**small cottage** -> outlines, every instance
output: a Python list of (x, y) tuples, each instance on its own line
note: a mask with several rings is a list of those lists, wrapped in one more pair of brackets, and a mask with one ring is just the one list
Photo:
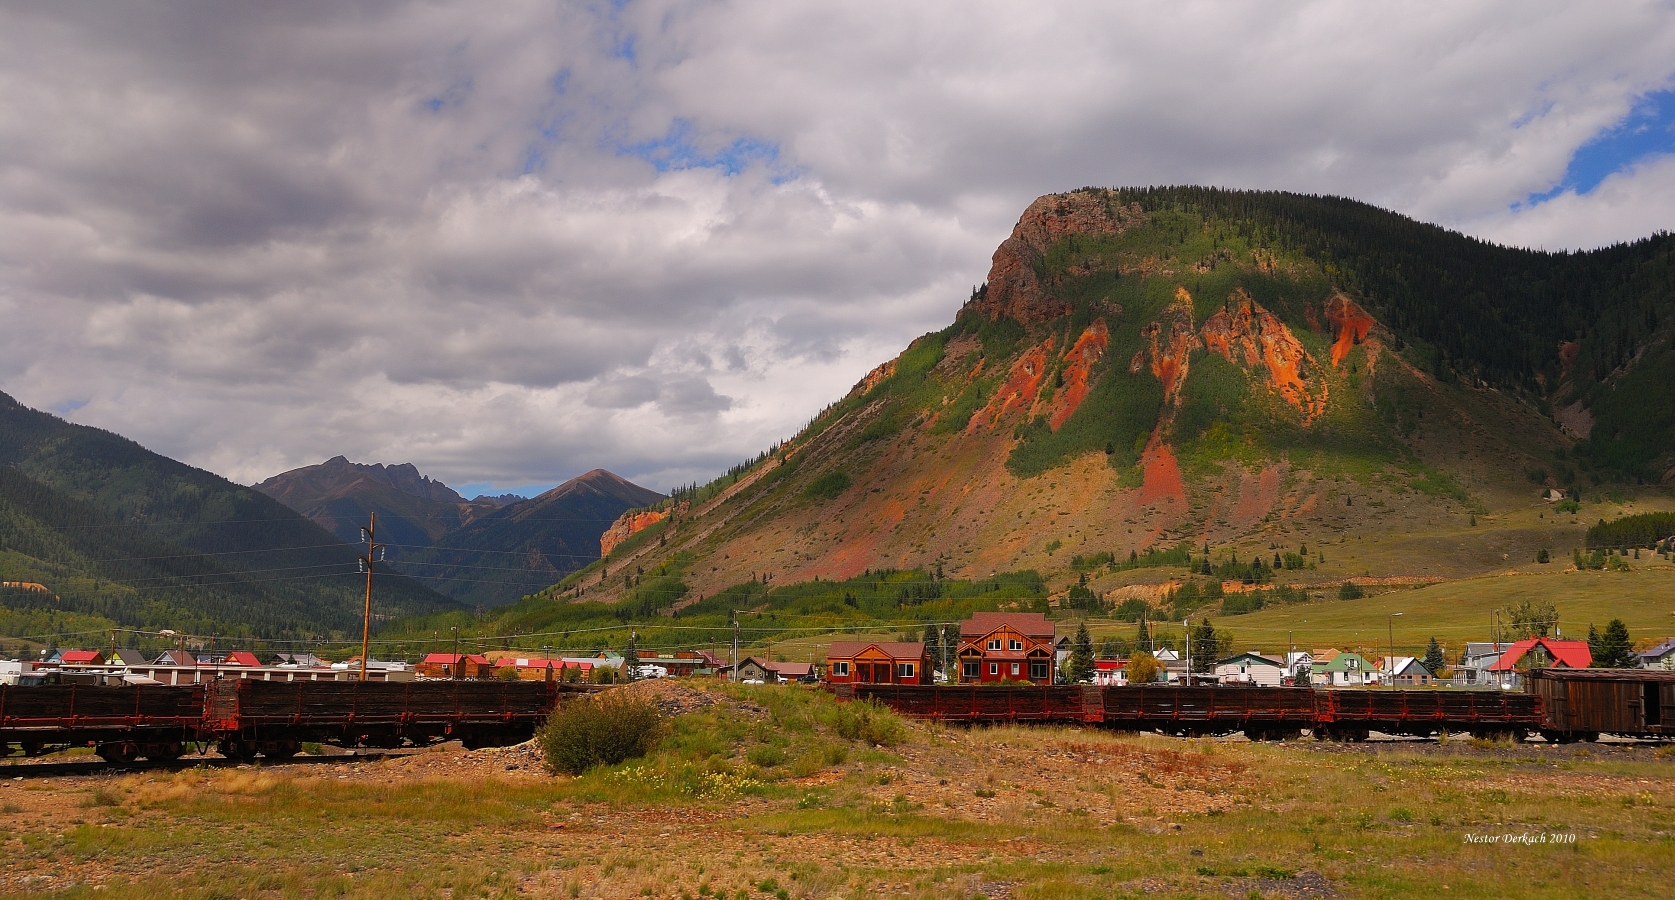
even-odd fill
[(1226, 684), (1250, 684), (1264, 686), (1280, 686), (1285, 675), (1285, 667), (1282, 661), (1264, 656), (1258, 652), (1247, 651), (1217, 661), (1214, 671), (1216, 682)]
[(932, 684), (933, 666), (924, 642), (854, 641), (834, 641), (828, 649), (826, 680), (834, 684), (857, 684), (880, 683), (903, 684)]

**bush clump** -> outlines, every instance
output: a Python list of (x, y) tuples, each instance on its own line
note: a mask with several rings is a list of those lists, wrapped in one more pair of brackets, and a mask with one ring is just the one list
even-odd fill
[(906, 728), (899, 716), (881, 704), (871, 700), (836, 704), (831, 710), (829, 725), (839, 736), (851, 740), (858, 740), (882, 746), (893, 746), (906, 740)]
[(554, 771), (578, 775), (596, 766), (607, 766), (646, 755), (655, 749), (664, 732), (663, 717), (655, 704), (645, 700), (608, 693), (561, 704), (553, 713), (537, 735), (545, 760)]

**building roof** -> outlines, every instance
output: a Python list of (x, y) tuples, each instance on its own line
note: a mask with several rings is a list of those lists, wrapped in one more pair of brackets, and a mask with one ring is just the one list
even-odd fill
[(248, 651), (233, 651), (227, 655), (223, 661), (223, 665), (231, 665), (255, 667), (260, 667), (262, 662), (252, 653)]
[(1641, 659), (1651, 661), (1660, 659), (1675, 652), (1675, 638), (1670, 638), (1657, 645), (1637, 654)]
[(1587, 668), (1592, 662), (1591, 652), (1586, 641), (1569, 641), (1539, 637), (1525, 639), (1514, 643), (1489, 667), (1488, 671), (1513, 671), (1520, 660), (1538, 646), (1542, 647), (1553, 660), (1556, 666), (1577, 669)]
[(64, 650), (58, 656), (59, 662), (69, 664), (85, 664), (98, 663), (104, 660), (102, 652), (85, 650)]
[(477, 654), (429, 653), (420, 664), (425, 665), (455, 665), (464, 662), (474, 663), (478, 665), (489, 665), (489, 661), (481, 655)]
[(198, 665), (197, 657), (189, 651), (171, 650), (165, 650), (153, 663), (157, 665), (168, 666), (194, 666)]
[(1127, 667), (1128, 661), (1125, 659), (1096, 659), (1094, 662), (1094, 667), (1096, 671), (1116, 671)]
[(854, 658), (869, 648), (876, 648), (881, 652), (893, 659), (906, 659), (919, 660), (925, 653), (925, 644), (921, 642), (847, 641), (833, 641), (827, 653), (829, 659), (843, 659)]
[[(1350, 652), (1337, 652), (1329, 661), (1321, 662), (1318, 657), (1313, 665), (1313, 670), (1317, 672), (1328, 672), (1369, 671), (1371, 667), (1366, 659), (1357, 654)], [(1352, 660), (1355, 664), (1353, 668), (1350, 664)]]
[(1285, 665), (1280, 661), (1252, 651), (1245, 651), (1217, 661), (1216, 666), (1237, 664), (1242, 661), (1252, 665), (1264, 665), (1282, 669)]
[(983, 637), (1003, 627), (1009, 628), (1031, 638), (1052, 640), (1056, 632), (1055, 626), (1041, 613), (1023, 613), (977, 612), (960, 624), (960, 639), (965, 640)]
[(800, 678), (812, 675), (814, 668), (813, 664), (804, 662), (781, 662), (777, 661), (771, 663), (771, 668), (781, 676), (788, 678)]

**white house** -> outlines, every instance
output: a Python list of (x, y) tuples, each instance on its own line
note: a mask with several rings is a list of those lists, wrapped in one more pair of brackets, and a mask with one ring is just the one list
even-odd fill
[(1288, 653), (1286, 657), (1286, 675), (1293, 679), (1293, 683), (1299, 685), (1309, 685), (1314, 660), (1313, 653), (1305, 651), (1294, 651)]
[(1247, 651), (1218, 661), (1214, 670), (1216, 681), (1225, 684), (1254, 684), (1264, 686), (1280, 686), (1286, 673), (1283, 661), (1263, 656), (1259, 652)]
[(1640, 662), (1640, 667), (1644, 669), (1669, 670), (1675, 670), (1675, 638), (1670, 638), (1644, 652), (1637, 654)]

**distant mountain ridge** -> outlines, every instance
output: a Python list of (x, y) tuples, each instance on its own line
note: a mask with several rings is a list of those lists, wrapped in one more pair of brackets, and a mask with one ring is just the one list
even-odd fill
[[(8, 621), (39, 633), (63, 630), (72, 619), (104, 628), (110, 625), (273, 638), (358, 634), (365, 581), (356, 574), (356, 550), (267, 495), (158, 454), (109, 431), (75, 424), (27, 407), (0, 392), (0, 464), (8, 476), (0, 481), (0, 580), (41, 582), (63, 598), (62, 606), (30, 611), (31, 597), (7, 595), (3, 605), (15, 615)], [(393, 576), (379, 579), (373, 610), (382, 619), (458, 609), (454, 602), (409, 579)]]
[(602, 469), (591, 470), (536, 497), (484, 514), (439, 538), (434, 546), (408, 554), (398, 563), (401, 569), (462, 602), (490, 607), (503, 605), (535, 592), (600, 558), (600, 536), (626, 511), (659, 503), (666, 497)]
[(444, 534), (507, 505), (498, 498), (480, 498), (470, 502), (443, 483), (422, 475), (412, 463), (392, 465), (355, 463), (340, 455), (320, 464), (291, 470), (257, 484), (253, 488), (289, 506), (346, 542), (355, 543), (373, 512), (378, 514), (380, 539), (389, 543), (396, 558), (433, 542)]

